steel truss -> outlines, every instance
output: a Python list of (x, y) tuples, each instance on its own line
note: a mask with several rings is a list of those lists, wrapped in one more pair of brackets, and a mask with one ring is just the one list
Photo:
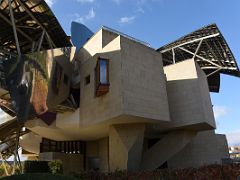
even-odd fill
[(235, 76), (240, 77), (240, 73), (235, 59), (227, 43), (221, 33), (216, 24), (211, 24), (189, 34), (173, 42), (162, 47), (157, 50), (158, 52), (162, 53), (163, 57), (164, 65), (173, 64), (177, 62), (182, 61), (189, 59), (194, 59), (200, 66), (204, 70), (208, 77), (212, 76), (217, 73), (222, 73)]
[[(192, 55), (192, 59), (196, 60), (194, 61), (198, 61), (200, 60), (206, 62), (208, 65), (200, 67), (204, 70), (205, 69), (213, 70), (214, 71), (206, 75), (208, 77), (222, 70), (236, 70), (237, 72), (238, 68), (236, 67), (229, 67), (223, 66), (220, 62), (222, 61), (218, 59), (209, 59), (202, 57), (204, 56), (198, 55), (198, 54), (203, 42), (207, 39), (212, 39), (210, 38), (216, 37), (220, 35), (221, 34), (217, 33), (212, 35), (200, 38), (198, 38), (194, 40), (180, 44), (171, 48), (166, 49), (161, 51), (160, 52), (164, 54), (165, 53), (169, 51), (172, 51), (172, 54), (173, 64), (176, 63), (176, 57), (175, 53), (176, 49), (178, 49), (190, 55)], [(194, 52), (187, 49), (183, 46), (185, 46), (190, 44), (194, 42), (198, 42), (198, 45)], [(215, 63), (216, 62), (218, 63)]]

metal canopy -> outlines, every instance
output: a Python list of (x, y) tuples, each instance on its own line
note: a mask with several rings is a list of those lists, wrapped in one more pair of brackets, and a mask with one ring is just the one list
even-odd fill
[[(6, 54), (6, 52), (18, 52), (18, 43), (20, 48), (19, 52), (23, 53), (27, 53), (38, 50), (50, 49), (51, 48), (68, 47), (72, 46), (68, 37), (63, 30), (58, 21), (44, 0), (0, 0), (0, 50)], [(18, 40), (16, 43), (16, 38)]]
[(219, 92), (220, 82), (220, 73), (240, 77), (240, 73), (235, 59), (229, 47), (221, 33), (216, 24), (211, 24), (189, 34), (177, 40), (158, 49), (157, 51), (161, 52), (163, 56), (164, 65), (167, 65), (193, 58), (197, 62), (207, 75), (209, 84), (210, 91), (215, 92)]

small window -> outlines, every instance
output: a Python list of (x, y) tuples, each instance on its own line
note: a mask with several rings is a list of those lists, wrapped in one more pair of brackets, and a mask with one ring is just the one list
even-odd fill
[(107, 70), (107, 63), (109, 62), (103, 59), (101, 59), (99, 60), (100, 68), (100, 84), (104, 85), (107, 84), (108, 84), (108, 78), (107, 75), (108, 77)]
[(85, 85), (88, 85), (90, 82), (90, 75), (89, 75), (85, 77)]
[(95, 71), (96, 79), (96, 95), (97, 97), (101, 96), (105, 94), (109, 91), (109, 59), (99, 58), (97, 62), (97, 65)]

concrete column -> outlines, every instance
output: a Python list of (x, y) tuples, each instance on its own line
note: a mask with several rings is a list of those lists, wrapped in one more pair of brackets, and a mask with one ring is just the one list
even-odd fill
[(114, 125), (110, 127), (109, 136), (109, 159), (110, 171), (113, 171), (117, 169), (122, 170), (135, 171), (139, 170), (142, 157), (143, 140), (144, 138), (145, 125), (143, 124), (127, 124), (122, 125)]

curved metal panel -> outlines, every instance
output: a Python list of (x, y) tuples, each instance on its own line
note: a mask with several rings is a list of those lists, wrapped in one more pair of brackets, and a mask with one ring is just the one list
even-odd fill
[(76, 46), (77, 50), (78, 50), (91, 38), (94, 33), (84, 25), (76, 22), (72, 22), (71, 27), (71, 39), (74, 46)]
[(54, 108), (68, 98), (70, 90), (71, 79), (72, 71), (72, 65), (70, 59), (71, 53), (75, 53), (75, 49), (71, 48), (59, 49), (61, 48), (23, 55), (17, 58), (13, 57), (6, 61), (4, 61), (4, 67), (8, 91), (9, 91), (11, 98), (13, 107), (16, 112), (18, 120), (25, 121), (33, 118), (37, 116), (45, 121), (48, 125), (53, 121), (48, 119), (55, 119), (57, 115), (54, 115)]

